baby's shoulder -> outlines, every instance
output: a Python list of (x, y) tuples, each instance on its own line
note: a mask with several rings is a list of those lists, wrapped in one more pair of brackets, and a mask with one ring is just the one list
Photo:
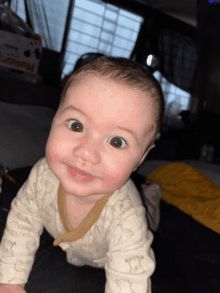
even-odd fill
[(129, 209), (133, 209), (138, 208), (143, 205), (138, 191), (136, 187), (131, 179), (129, 179), (123, 186), (112, 194), (107, 203), (107, 204), (106, 208), (110, 208), (116, 210), (118, 214), (119, 214), (123, 213)]
[(49, 167), (49, 165), (48, 165), (46, 157), (41, 158), (34, 166), (33, 165), (32, 171), (37, 174), (38, 177), (44, 176), (45, 177), (52, 177), (50, 178), (54, 177), (54, 178), (56, 177)]
[(30, 184), (34, 184), (37, 188), (38, 191), (40, 185), (40, 189), (42, 189), (42, 184), (59, 184), (59, 180), (51, 170), (49, 167), (49, 166), (45, 157), (43, 157), (33, 166), (27, 180)]

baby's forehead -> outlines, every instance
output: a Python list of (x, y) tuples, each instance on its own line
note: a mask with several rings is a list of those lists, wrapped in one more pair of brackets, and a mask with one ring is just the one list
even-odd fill
[[(84, 91), (85, 86), (89, 84), (98, 84), (102, 85), (104, 83), (107, 85), (108, 91), (117, 91), (117, 87), (120, 92), (124, 89), (126, 94), (127, 90), (132, 92), (134, 97), (144, 103), (144, 107), (151, 109), (156, 109), (156, 104), (153, 98), (154, 94), (152, 90), (141, 87), (141, 85), (133, 84), (129, 84), (123, 80), (117, 80), (108, 75), (102, 75), (98, 73), (90, 72), (82, 72), (76, 75), (72, 75), (68, 81), (67, 87), (64, 93), (61, 101), (60, 106), (65, 102), (66, 105), (67, 95), (71, 99), (72, 94), (74, 100), (74, 87)], [(99, 88), (92, 86), (92, 90), (97, 92), (98, 95)], [(134, 103), (133, 107), (136, 108), (136, 104)]]
[(81, 85), (83, 87), (85, 83), (86, 83), (95, 79), (98, 83), (102, 84), (102, 82), (107, 82), (109, 85), (109, 89), (114, 88), (115, 90), (115, 86), (119, 85), (136, 93), (137, 99), (138, 97), (143, 99), (143, 98), (147, 100), (152, 97), (153, 90), (151, 89), (145, 89), (147, 88), (142, 85), (134, 82), (133, 83), (129, 82), (125, 79), (126, 80), (116, 78), (111, 76), (111, 73), (105, 74), (104, 75), (100, 73), (96, 72), (82, 72), (76, 75), (73, 74), (69, 79), (67, 83), (67, 89), (76, 87)]

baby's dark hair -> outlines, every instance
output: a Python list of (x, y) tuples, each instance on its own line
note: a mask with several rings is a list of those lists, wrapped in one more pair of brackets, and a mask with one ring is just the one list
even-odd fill
[(107, 78), (109, 80), (123, 84), (129, 86), (133, 89), (146, 93), (147, 97), (151, 98), (154, 103), (154, 109), (156, 120), (156, 129), (155, 134), (152, 140), (154, 142), (156, 136), (160, 131), (162, 124), (164, 114), (165, 104), (163, 95), (161, 87), (158, 81), (154, 77), (147, 69), (146, 67), (142, 66), (135, 62), (129, 59), (120, 57), (111, 57), (103, 55), (103, 56), (93, 59), (85, 63), (81, 66), (76, 69), (71, 75), (65, 86), (61, 95), (60, 104), (63, 102), (67, 91), (70, 86), (81, 77), (88, 75)]

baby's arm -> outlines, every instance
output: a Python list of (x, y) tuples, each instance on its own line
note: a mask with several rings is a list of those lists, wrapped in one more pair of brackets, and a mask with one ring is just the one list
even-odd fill
[(10, 211), (7, 220), (6, 225), (0, 245), (0, 283), (7, 284), (25, 284), (27, 281), (33, 264), (36, 251), (38, 249), (40, 236), (43, 231), (43, 226), (36, 201), (36, 192), (37, 178), (40, 160), (32, 169), (28, 179), (23, 185), (19, 191), (16, 197), (12, 202)]
[(140, 207), (132, 208), (128, 210), (117, 219), (117, 224), (114, 229), (110, 234), (109, 245), (109, 249), (107, 255), (107, 263), (105, 267), (106, 275), (106, 286), (105, 293), (123, 292), (142, 293), (151, 293), (151, 282), (150, 277), (153, 273), (155, 269), (155, 259), (154, 254), (151, 248), (151, 244), (153, 240), (153, 235), (150, 230), (148, 230), (144, 207)]
[(1, 284), (0, 282), (0, 293), (27, 293), (24, 288), (25, 285), (23, 284), (17, 284), (19, 285), (13, 284)]

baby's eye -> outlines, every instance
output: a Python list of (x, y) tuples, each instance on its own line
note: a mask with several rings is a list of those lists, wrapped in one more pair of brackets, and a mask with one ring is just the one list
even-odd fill
[(116, 148), (120, 148), (122, 147), (124, 148), (127, 144), (125, 140), (117, 136), (114, 136), (110, 138), (109, 141), (112, 146)]
[(68, 126), (72, 131), (77, 132), (81, 132), (83, 131), (83, 127), (82, 123), (77, 120), (71, 119), (70, 119), (66, 122), (68, 122)]

